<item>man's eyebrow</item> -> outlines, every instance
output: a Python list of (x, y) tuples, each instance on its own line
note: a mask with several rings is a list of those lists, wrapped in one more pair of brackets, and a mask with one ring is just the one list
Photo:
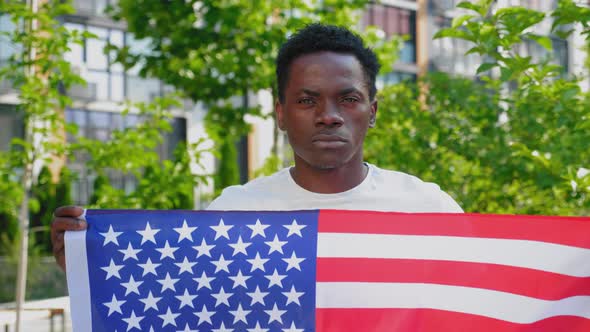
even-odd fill
[(311, 90), (303, 88), (304, 89), (300, 90), (306, 94), (317, 97), (321, 96), (320, 95), (320, 93), (316, 91)]
[(339, 94), (342, 95), (346, 95), (352, 93), (358, 93), (362, 94), (360, 90), (359, 90), (354, 87), (349, 87), (351, 88), (346, 88), (339, 91)]

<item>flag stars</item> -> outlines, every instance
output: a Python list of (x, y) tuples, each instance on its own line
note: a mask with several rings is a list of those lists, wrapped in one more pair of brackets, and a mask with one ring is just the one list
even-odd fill
[(276, 321), (280, 323), (281, 325), (283, 324), (281, 316), (286, 312), (288, 311), (286, 310), (279, 310), (276, 303), (273, 305), (273, 309), (269, 310), (264, 310), (265, 313), (269, 315), (269, 324), (274, 321)]
[(224, 323), (222, 320), (220, 327), (221, 328), (216, 329), (212, 329), (212, 332), (234, 332), (234, 329), (230, 329), (225, 327)]
[(259, 322), (256, 322), (256, 324), (254, 328), (248, 328), (247, 331), (250, 332), (268, 332), (269, 330), (270, 329), (265, 329), (260, 326)]
[(232, 260), (226, 260), (222, 254), (219, 259), (220, 260), (214, 261), (212, 261), (210, 262), (216, 266), (215, 272), (213, 273), (217, 273), (220, 271), (225, 271), (229, 273), (229, 264), (230, 264), (234, 261)]
[(155, 297), (153, 296), (151, 291), (149, 291), (147, 297), (139, 300), (140, 301), (144, 303), (144, 312), (151, 308), (157, 311), (158, 311), (157, 303), (163, 297)]
[(144, 282), (142, 281), (135, 281), (132, 275), (131, 275), (128, 282), (125, 283), (121, 283), (122, 286), (126, 288), (125, 296), (126, 296), (131, 293), (135, 293), (139, 295), (140, 293), (138, 287)]
[(98, 233), (104, 237), (104, 241), (103, 246), (105, 246), (109, 243), (113, 243), (118, 246), (119, 245), (117, 237), (121, 235), (124, 232), (114, 232), (112, 225), (109, 225), (109, 229), (107, 232), (103, 233)]
[(256, 225), (247, 225), (252, 231), (251, 238), (253, 238), (258, 235), (259, 235), (264, 238), (266, 238), (265, 231), (266, 228), (270, 227), (270, 225), (265, 225), (261, 224), (260, 220), (258, 218), (255, 224)]
[(200, 312), (194, 312), (194, 313), (199, 319), (198, 326), (206, 322), (212, 325), (211, 316), (215, 314), (215, 311), (208, 311), (205, 304)]
[(123, 265), (117, 265), (115, 264), (113, 259), (111, 259), (109, 266), (105, 267), (101, 267), (101, 269), (107, 272), (107, 275), (105, 279), (106, 280), (110, 279), (111, 277), (115, 277), (119, 279), (121, 279), (119, 271), (121, 269), (125, 266)]
[(247, 243), (243, 242), (240, 235), (238, 238), (237, 242), (233, 244), (229, 244), (229, 246), (230, 246), (234, 249), (232, 257), (238, 255), (236, 254), (242, 253), (247, 256), (247, 250), (246, 252), (247, 247), (251, 245), (253, 243)]
[(256, 288), (254, 292), (250, 292), (246, 294), (252, 298), (251, 306), (257, 303), (259, 303), (265, 306), (264, 297), (265, 297), (270, 293), (268, 292), (261, 292), (258, 285)]
[(216, 233), (214, 240), (216, 240), (221, 237), (224, 237), (229, 240), (229, 236), (228, 231), (234, 226), (229, 225), (225, 225), (223, 219), (219, 219), (221, 220), (217, 226), (210, 226)]
[(194, 262), (189, 262), (186, 256), (184, 258), (183, 262), (179, 263), (174, 263), (175, 265), (179, 267), (179, 275), (185, 272), (192, 274), (192, 267), (198, 263)]
[(247, 321), (246, 316), (252, 311), (250, 310), (244, 310), (242, 307), (241, 303), (239, 303), (238, 306), (237, 310), (233, 311), (229, 311), (234, 317), (234, 319), (233, 324), (237, 323), (235, 322), (241, 321), (247, 324)]
[(176, 313), (176, 314), (171, 312), (170, 308), (167, 308), (167, 309), (166, 313), (162, 315), (158, 315), (159, 318), (163, 320), (163, 324), (162, 327), (164, 327), (168, 325), (171, 325), (176, 326), (176, 322), (175, 319), (181, 314)]
[(170, 246), (167, 240), (163, 248), (157, 248), (155, 249), (161, 253), (160, 261), (167, 257), (174, 259), (174, 252), (180, 248), (176, 247), (170, 247)]
[(286, 305), (293, 303), (298, 304), (296, 305), (301, 306), (299, 299), (300, 297), (304, 295), (304, 292), (297, 292), (294, 285), (293, 286), (292, 284), (290, 292), (282, 292), (283, 295), (287, 297)]
[(198, 332), (198, 330), (194, 330), (190, 329), (189, 325), (187, 322), (185, 325), (185, 329), (181, 331), (180, 330), (176, 332)]
[(296, 328), (295, 324), (293, 321), (288, 329), (283, 328), (282, 332), (304, 332), (304, 329), (300, 329)]
[(299, 225), (295, 219), (294, 219), (291, 224), (292, 225), (284, 225), (282, 226), (288, 229), (288, 232), (287, 237), (289, 237), (292, 235), (297, 235), (302, 238), (302, 235), (301, 230), (307, 226), (305, 225)]
[(250, 278), (252, 277), (250, 276), (244, 276), (241, 272), (241, 270), (238, 270), (238, 272), (236, 276), (229, 276), (229, 280), (230, 278), (233, 282), (234, 281), (233, 289), (238, 288), (236, 287), (241, 286), (247, 289), (246, 281)]
[(142, 316), (137, 317), (132, 309), (130, 316), (131, 317), (126, 318), (122, 318), (122, 320), (126, 322), (128, 324), (126, 332), (127, 331), (129, 331), (135, 328), (136, 328), (141, 331), (140, 322), (144, 317)]
[(203, 270), (201, 277), (197, 278), (193, 278), (197, 283), (198, 284), (197, 289), (198, 290), (204, 287), (209, 288), (211, 291), (211, 285), (210, 283), (216, 278), (214, 277), (208, 277), (204, 271)]
[(136, 260), (138, 260), (137, 255), (143, 249), (134, 249), (131, 244), (132, 243), (129, 243), (127, 249), (119, 249), (118, 251), (124, 254), (123, 261), (132, 258)]
[(250, 273), (251, 272), (252, 272), (258, 269), (259, 269), (264, 272), (265, 272), (264, 264), (270, 259), (262, 259), (259, 254), (260, 253), (256, 253), (256, 255), (254, 259), (247, 259), (248, 262), (252, 265)]
[(215, 308), (222, 304), (224, 304), (229, 307), (229, 298), (234, 294), (232, 293), (226, 293), (222, 287), (219, 292), (220, 293), (212, 294), (211, 294), (216, 300)]
[(118, 300), (114, 294), (113, 294), (111, 302), (102, 303), (109, 308), (109, 310), (107, 316), (108, 318), (112, 313), (117, 312), (121, 314), (122, 314), (121, 305), (122, 305), (127, 301), (123, 300)]
[(286, 241), (279, 241), (278, 236), (275, 234), (273, 241), (265, 241), (265, 245), (266, 243), (269, 247), (269, 255), (274, 252), (276, 251), (281, 253), (282, 254), (283, 254), (283, 250), (282, 247), (288, 242)]
[(265, 275), (265, 276), (269, 281), (269, 288), (275, 285), (279, 286), (280, 288), (284, 287), (282, 285), (282, 280), (288, 276), (284, 275), (279, 275), (277, 271), (277, 269), (275, 269), (272, 275)]
[(156, 244), (155, 235), (156, 234), (161, 230), (157, 229), (152, 229), (149, 223), (150, 222), (147, 222), (146, 227), (143, 231), (137, 231), (142, 237), (141, 245), (142, 245), (148, 241), (153, 243)]
[(196, 294), (194, 295), (189, 294), (189, 293), (187, 289), (186, 288), (183, 295), (174, 296), (180, 301), (179, 309), (183, 308), (185, 306), (189, 306), (192, 308), (194, 308), (193, 304), (193, 300), (198, 296)]
[(179, 243), (183, 240), (186, 239), (190, 242), (192, 242), (192, 232), (193, 232), (197, 229), (196, 225), (195, 227), (188, 227), (186, 219), (183, 222), (183, 223), (182, 227), (178, 228), (174, 228), (174, 229), (179, 235), (178, 243)]
[(291, 257), (289, 258), (283, 258), (282, 260), (286, 262), (288, 264), (286, 270), (287, 271), (294, 268), (300, 271), (301, 271), (300, 263), (306, 259), (304, 258), (298, 258), (295, 253), (295, 251), (293, 251)]
[(162, 285), (162, 289), (161, 292), (163, 292), (168, 289), (175, 291), (175, 289), (174, 284), (180, 280), (178, 279), (174, 279), (170, 277), (169, 273), (167, 273), (165, 278), (161, 280), (158, 280), (156, 281)]
[(144, 264), (138, 264), (143, 270), (142, 277), (150, 273), (156, 276), (157, 276), (156, 268), (160, 266), (162, 264), (158, 263), (159, 264), (152, 263), (151, 259), (149, 257)]
[(202, 241), (200, 245), (198, 246), (193, 246), (194, 249), (197, 250), (197, 258), (201, 257), (201, 256), (205, 255), (209, 257), (212, 257), (210, 251), (216, 246), (214, 245), (208, 245), (205, 240), (206, 239), (202, 239)]

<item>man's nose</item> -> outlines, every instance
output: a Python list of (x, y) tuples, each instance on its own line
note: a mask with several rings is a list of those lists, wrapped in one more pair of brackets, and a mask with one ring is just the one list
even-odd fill
[(319, 106), (316, 110), (316, 125), (333, 126), (338, 126), (342, 125), (343, 121), (341, 114), (340, 109), (338, 104), (330, 101), (328, 101)]

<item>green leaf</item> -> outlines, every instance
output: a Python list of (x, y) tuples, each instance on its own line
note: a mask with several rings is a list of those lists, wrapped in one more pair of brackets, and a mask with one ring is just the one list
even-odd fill
[(451, 25), (452, 28), (456, 28), (461, 26), (464, 22), (469, 20), (475, 17), (474, 15), (462, 15), (464, 16), (459, 16), (454, 18)]
[(482, 63), (478, 68), (476, 72), (476, 74), (480, 74), (481, 73), (489, 70), (493, 68), (494, 67), (498, 66), (498, 63)]
[(510, 80), (513, 74), (513, 70), (509, 68), (505, 67), (501, 67), (500, 69), (501, 73), (500, 80), (502, 81), (506, 81)]
[(526, 36), (535, 41), (549, 52), (553, 51), (553, 49), (552, 42), (550, 38), (546, 36), (542, 36), (534, 34), (527, 34)]
[(472, 10), (478, 13), (482, 10), (482, 6), (472, 3), (468, 1), (464, 1), (457, 4), (456, 8), (462, 8)]

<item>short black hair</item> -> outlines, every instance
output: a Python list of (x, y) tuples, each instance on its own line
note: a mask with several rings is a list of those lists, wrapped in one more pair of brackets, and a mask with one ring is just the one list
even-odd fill
[(288, 79), (290, 65), (297, 58), (304, 55), (325, 51), (354, 55), (361, 65), (365, 75), (369, 92), (370, 99), (373, 100), (377, 91), (375, 82), (380, 66), (376, 54), (369, 48), (365, 47), (361, 37), (344, 27), (314, 23), (298, 31), (287, 40), (280, 48), (276, 61), (276, 73), (278, 88), (278, 97), (280, 102), (284, 103), (285, 97), (284, 92)]

